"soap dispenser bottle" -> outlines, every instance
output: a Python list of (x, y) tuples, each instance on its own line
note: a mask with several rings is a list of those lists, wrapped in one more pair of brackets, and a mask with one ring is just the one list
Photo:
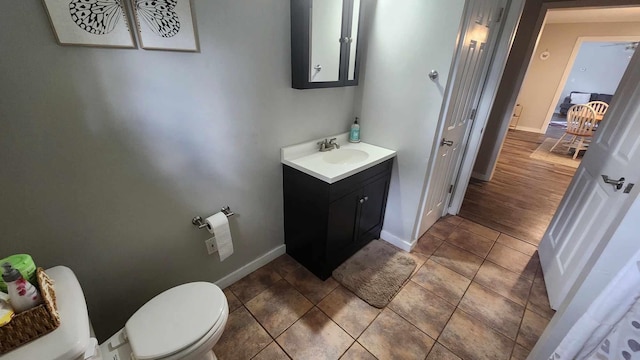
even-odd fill
[(36, 306), (42, 302), (41, 296), (40, 295), (35, 287), (23, 278), (19, 271), (12, 267), (10, 263), (6, 262), (2, 264), (4, 270), (2, 277), (7, 286), (10, 304), (16, 313), (22, 312)]
[(354, 123), (351, 127), (349, 135), (349, 142), (356, 143), (360, 142), (360, 126), (358, 123), (358, 117), (356, 117)]

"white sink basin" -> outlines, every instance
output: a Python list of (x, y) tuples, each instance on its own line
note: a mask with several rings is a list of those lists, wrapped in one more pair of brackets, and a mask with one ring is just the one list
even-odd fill
[(366, 160), (370, 155), (366, 152), (361, 150), (353, 149), (335, 149), (323, 154), (322, 159), (326, 162), (332, 164), (344, 165), (349, 164), (354, 164), (359, 163)]
[(336, 138), (336, 142), (340, 145), (340, 149), (334, 149), (327, 152), (320, 152), (317, 143), (320, 139), (286, 147), (281, 149), (281, 163), (303, 172), (325, 182), (331, 184), (392, 158), (396, 155), (396, 151), (361, 142), (357, 143), (348, 143), (348, 132), (327, 138)]

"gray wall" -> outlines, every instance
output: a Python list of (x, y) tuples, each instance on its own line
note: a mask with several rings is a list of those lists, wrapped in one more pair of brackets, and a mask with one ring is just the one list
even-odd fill
[[(0, 13), (0, 74), (0, 175), (0, 232), (2, 239), (0, 256), (23, 252), (32, 254), (39, 266), (67, 265), (75, 271), (83, 285), (94, 325), (101, 340), (122, 326), (130, 314), (158, 292), (180, 283), (197, 280), (216, 280), (283, 243), (282, 186), (279, 147), (347, 130), (352, 118), (355, 89), (294, 90), (290, 88), (289, 0), (236, 1), (232, 0), (194, 0), (201, 53), (63, 47), (56, 44), (40, 1), (7, 2)], [(209, 215), (228, 203), (239, 215), (231, 220), (236, 253), (223, 263), (205, 253), (204, 242), (208, 234), (194, 229), (189, 220), (196, 214)]]
[(630, 57), (633, 53), (624, 49), (628, 42), (617, 43), (603, 42), (587, 42), (582, 44), (575, 60), (559, 101), (556, 107), (556, 112), (559, 112), (559, 106), (564, 102), (564, 97), (568, 96), (573, 91), (610, 94), (614, 94), (623, 75), (629, 63)]
[[(437, 131), (440, 112), (465, 2), (461, 0), (452, 1), (430, 0), (410, 0), (404, 1), (378, 0), (369, 38), (364, 80), (358, 100), (361, 104), (361, 134), (363, 141), (397, 150), (387, 206), (382, 239), (408, 245), (416, 240), (415, 230), (422, 204), (423, 190), (427, 181), (426, 177), (435, 135)], [(427, 75), (431, 69), (437, 69), (440, 74), (438, 82), (430, 81)]]

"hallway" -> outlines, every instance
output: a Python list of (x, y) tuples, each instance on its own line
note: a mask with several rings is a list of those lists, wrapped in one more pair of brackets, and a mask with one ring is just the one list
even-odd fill
[(492, 180), (488, 182), (471, 179), (459, 216), (473, 221), (498, 231), (538, 246), (575, 172), (575, 168), (530, 158), (530, 154), (547, 138), (558, 138), (565, 132), (562, 127), (550, 126), (545, 134), (513, 130), (509, 130)]

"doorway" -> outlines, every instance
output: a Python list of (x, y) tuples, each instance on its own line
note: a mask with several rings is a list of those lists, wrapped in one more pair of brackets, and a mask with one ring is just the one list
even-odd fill
[[(486, 134), (479, 152), (474, 171), (458, 214), (486, 226), (536, 245), (540, 242), (571, 179), (583, 153), (579, 152), (578, 161), (572, 161), (571, 148), (549, 150), (559, 137), (563, 135), (566, 122), (564, 115), (558, 114), (567, 104), (563, 104), (574, 91), (590, 98), (584, 101), (599, 100), (610, 102), (612, 83), (617, 84), (635, 47), (640, 34), (640, 10), (634, 6), (626, 16), (623, 8), (579, 9), (555, 9), (549, 10), (540, 31), (523, 81), (515, 99), (520, 106), (519, 120), (499, 139), (492, 138), (491, 119), (487, 125)], [(500, 144), (494, 167), (491, 171), (483, 171), (482, 166), (493, 149), (484, 145), (492, 141)], [(598, 66), (606, 66), (610, 77), (602, 79)], [(607, 59), (594, 59), (593, 52), (599, 53)], [(616, 69), (612, 69), (611, 61), (617, 61)], [(558, 150), (567, 152), (557, 156)], [(509, 115), (513, 114), (511, 107)]]
[[(585, 152), (581, 150), (574, 160), (574, 149), (557, 141), (565, 132), (567, 125), (567, 111), (571, 105), (599, 101), (608, 105), (636, 46), (637, 36), (584, 36), (562, 35), (572, 32), (578, 35), (588, 30), (590, 35), (598, 32), (591, 23), (564, 23), (554, 19), (572, 20), (556, 12), (556, 17), (550, 15), (551, 23), (544, 27), (519, 93), (507, 135), (491, 181), (471, 178), (459, 215), (535, 245), (540, 242)], [(557, 51), (557, 47), (566, 47), (571, 44), (572, 51)], [(581, 19), (580, 10), (572, 10), (575, 18)], [(628, 31), (625, 26), (617, 26), (620, 32)], [(600, 23), (602, 27), (611, 23)]]

